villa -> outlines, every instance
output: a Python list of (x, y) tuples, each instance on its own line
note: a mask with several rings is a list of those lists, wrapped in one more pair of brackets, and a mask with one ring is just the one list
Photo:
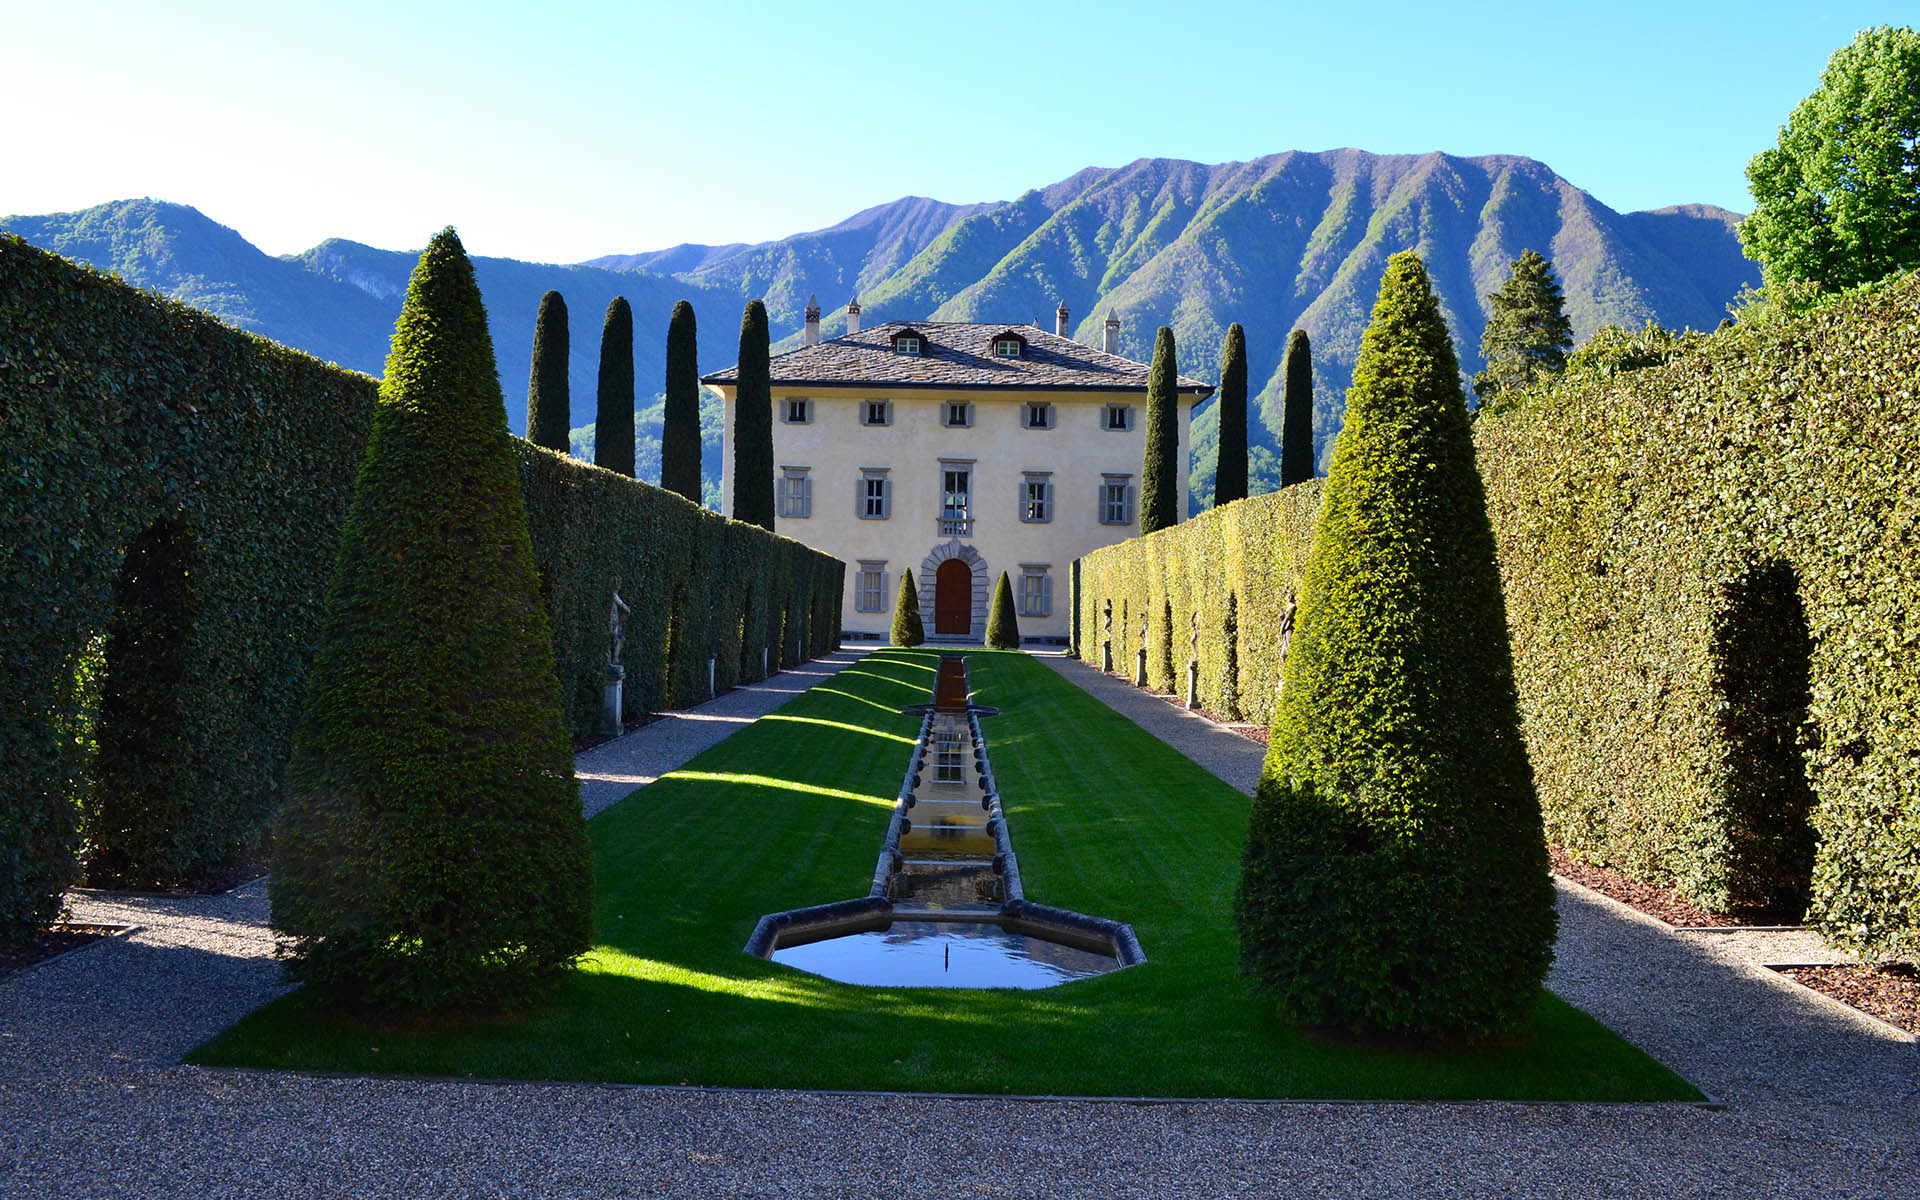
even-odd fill
[[(913, 569), (928, 636), (979, 639), (984, 633), (990, 590), (1003, 570), (1013, 583), (1023, 637), (1063, 642), (1070, 626), (1064, 577), (1073, 559), (1136, 534), (1149, 365), (1118, 355), (1119, 319), (1110, 311), (1101, 350), (1068, 337), (1068, 309), (1060, 305), (1053, 334), (1030, 325), (890, 321), (862, 331), (858, 300), (848, 305), (846, 335), (821, 341), (818, 300), (809, 299), (803, 347), (771, 359), (777, 532), (842, 559), (849, 566), (844, 625), (848, 637), (887, 637), (900, 571)], [(702, 378), (725, 397), (724, 511), (732, 511), (737, 370), (731, 367)], [(1212, 386), (1184, 376), (1177, 378), (1179, 463), (1187, 461), (1192, 408), (1212, 394)], [(1179, 512), (1187, 509), (1187, 479), (1179, 472)]]

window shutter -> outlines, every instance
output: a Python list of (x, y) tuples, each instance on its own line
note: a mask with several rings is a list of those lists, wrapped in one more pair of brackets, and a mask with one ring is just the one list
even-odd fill
[(1125, 490), (1125, 510), (1123, 523), (1131, 525), (1136, 522), (1135, 487), (1129, 483)]
[(1106, 511), (1106, 484), (1102, 482), (1096, 486), (1096, 520), (1101, 523), (1106, 523), (1108, 515)]
[(776, 479), (776, 510), (778, 515), (790, 515), (790, 496), (789, 487), (790, 477), (783, 475)]
[(1043, 509), (1043, 519), (1050, 522), (1053, 516), (1053, 497), (1054, 489), (1052, 481), (1048, 480), (1042, 485)]
[(884, 478), (881, 483), (882, 492), (881, 501), (881, 518), (891, 518), (891, 502), (892, 482), (890, 478)]
[(1052, 580), (1050, 575), (1042, 575), (1040, 579), (1039, 616), (1050, 616), (1052, 605)]

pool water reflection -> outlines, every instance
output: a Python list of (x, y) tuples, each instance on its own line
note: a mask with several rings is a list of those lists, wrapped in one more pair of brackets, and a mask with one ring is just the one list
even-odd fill
[(867, 986), (1038, 989), (1115, 970), (1120, 966), (1117, 956), (1009, 931), (993, 923), (895, 920), (887, 929), (840, 936), (774, 950), (771, 960), (841, 982)]

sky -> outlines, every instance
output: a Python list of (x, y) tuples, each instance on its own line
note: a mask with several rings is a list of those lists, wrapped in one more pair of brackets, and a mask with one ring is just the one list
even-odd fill
[(413, 249), (451, 223), (472, 253), (560, 263), (691, 242), (765, 241), (826, 225), (907, 194), (960, 202), (1010, 199), (1091, 166), (1116, 167), (1145, 156), (1233, 162), (1287, 150), (1529, 155), (1620, 212), (1695, 201), (1746, 211), (1745, 169), (1858, 28), (1914, 22), (1901, 5), (1627, 0), (1612, 4), (1262, 3), (761, 3), (756, 0), (532, 4), (231, 0), (0, 0), (0, 110), (11, 114), (0, 172), (0, 214), (43, 214), (142, 195), (192, 205), (275, 255), (339, 236), (388, 249)]

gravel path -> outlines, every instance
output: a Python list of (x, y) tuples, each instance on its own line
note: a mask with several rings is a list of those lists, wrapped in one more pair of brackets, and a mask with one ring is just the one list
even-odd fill
[[(83, 919), (139, 923), (141, 931), (68, 954), (0, 982), (0, 1197), (14, 1197), (893, 1196), (932, 1190), (954, 1195), (1740, 1197), (1808, 1195), (1909, 1200), (1920, 1191), (1920, 1059), (1914, 1041), (1755, 966), (1773, 952), (1744, 935), (1680, 934), (1575, 884), (1561, 886), (1562, 935), (1551, 986), (1669, 1063), (1725, 1105), (1295, 1104), (1028, 1101), (360, 1078), (210, 1070), (175, 1065), (180, 1055), (278, 991), (268, 951), (262, 883), (218, 897), (76, 896)], [(610, 784), (667, 769), (646, 747), (648, 736), (704, 738), (662, 721), (581, 757)]]

